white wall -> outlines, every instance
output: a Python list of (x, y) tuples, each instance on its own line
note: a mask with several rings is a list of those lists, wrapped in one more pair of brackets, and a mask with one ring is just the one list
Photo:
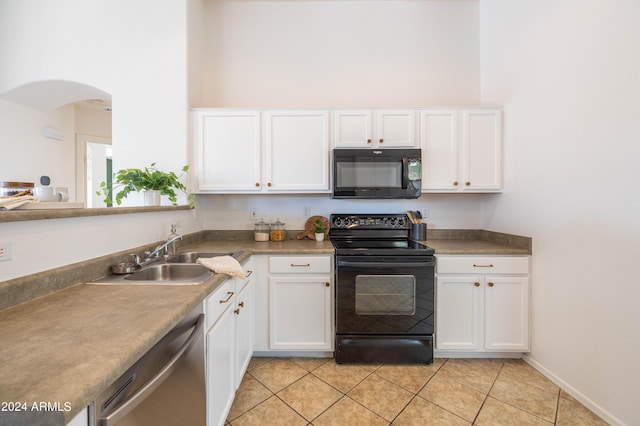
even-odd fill
[[(112, 95), (113, 107), (113, 127), (114, 169), (137, 167), (156, 161), (163, 169), (178, 170), (187, 162), (187, 139), (188, 133), (186, 0), (163, 2), (140, 0), (133, 2), (113, 2), (77, 0), (3, 0), (0, 4), (0, 61), (3, 65), (0, 74), (0, 97), (25, 85), (53, 80), (75, 82), (97, 88)], [(62, 99), (65, 94), (51, 91), (47, 95), (47, 102), (40, 102), (43, 108), (53, 108), (72, 101), (68, 99), (55, 106), (50, 102), (58, 96)]]
[(180, 224), (179, 234), (187, 234), (201, 230), (196, 226), (196, 210), (181, 210), (172, 212), (148, 213), (84, 217), (79, 218), (0, 223), (0, 241), (12, 243), (12, 260), (0, 262), (0, 282), (14, 278), (121, 251), (163, 240), (170, 234), (170, 224)]
[[(201, 106), (194, 97), (192, 106), (221, 107), (290, 107), (436, 105), (476, 105), (480, 102), (479, 16), (477, 0), (451, 1), (380, 1), (224, 2), (204, 1), (203, 97)], [(388, 200), (383, 202), (331, 200), (328, 195), (282, 196), (197, 196), (204, 229), (253, 229), (254, 222), (249, 220), (248, 208), (257, 208), (267, 221), (280, 217), (290, 229), (304, 229), (304, 206), (310, 206), (312, 215), (345, 212), (375, 212), (396, 213), (429, 206), (432, 215), (428, 220), (430, 228), (479, 228), (481, 196), (438, 195), (426, 195), (415, 201)], [(200, 35), (194, 27), (194, 41)]]
[(478, 0), (462, 0), (458, 1), (314, 1), (292, 2), (205, 2), (205, 20), (204, 91), (203, 104), (191, 106), (226, 107), (374, 106), (478, 104), (479, 100)]
[[(99, 96), (111, 94), (113, 106), (113, 129), (114, 169), (145, 166), (155, 161), (161, 169), (179, 171), (187, 161), (188, 113), (187, 74), (187, 15), (186, 0), (117, 2), (95, 0), (1, 0), (0, 8), (0, 98), (24, 100), (46, 112), (74, 100), (75, 89), (97, 88), (88, 92)], [(168, 235), (170, 222), (180, 221), (184, 233), (195, 231), (196, 222), (194, 211), (175, 214), (144, 214), (44, 221), (0, 223), (0, 239), (12, 242), (14, 251), (13, 260), (0, 263), (0, 281), (159, 240)], [(4, 154), (8, 145), (21, 141), (5, 138), (4, 129), (0, 129), (0, 146)], [(20, 166), (25, 167), (46, 157), (38, 150)], [(70, 154), (68, 170), (75, 170), (74, 156)], [(63, 186), (74, 187), (74, 181)], [(47, 85), (51, 81), (63, 83)]]
[[(45, 175), (50, 177), (52, 186), (64, 186), (69, 188), (69, 193), (73, 197), (75, 193), (75, 137), (74, 133), (75, 119), (73, 106), (66, 106), (50, 112), (43, 112), (18, 104), (0, 99), (0, 181), (39, 182), (39, 177)], [(64, 136), (63, 140), (57, 140), (45, 137), (42, 131), (47, 127), (60, 130)]]
[(483, 207), (483, 224), (485, 228), (534, 236), (532, 303), (532, 349), (529, 359), (611, 423), (640, 424), (640, 411), (637, 403), (640, 392), (640, 341), (637, 334), (640, 329), (640, 262), (640, 198), (634, 184), (640, 181), (640, 87), (639, 83), (640, 5), (637, 1), (559, 0), (552, 2), (496, 0), (481, 0), (482, 102), (504, 104), (505, 130), (505, 193), (486, 201)]
[(197, 197), (197, 206), (203, 229), (253, 230), (256, 221), (249, 220), (249, 209), (257, 209), (259, 218), (263, 218), (268, 222), (274, 222), (278, 217), (285, 223), (288, 230), (302, 230), (306, 221), (305, 207), (309, 207), (310, 216), (321, 215), (327, 217), (332, 213), (402, 213), (409, 209), (414, 210), (428, 208), (430, 217), (425, 219), (429, 229), (480, 229), (481, 221), (480, 213), (482, 200), (493, 195), (465, 194), (426, 194), (415, 200), (334, 200), (326, 193), (325, 195), (212, 195)]

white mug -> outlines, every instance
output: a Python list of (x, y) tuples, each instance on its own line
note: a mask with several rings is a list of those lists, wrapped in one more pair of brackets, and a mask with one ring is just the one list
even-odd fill
[(68, 194), (62, 191), (57, 190), (65, 188), (60, 188), (45, 186), (37, 186), (32, 189), (33, 195), (41, 202), (53, 202), (68, 201)]

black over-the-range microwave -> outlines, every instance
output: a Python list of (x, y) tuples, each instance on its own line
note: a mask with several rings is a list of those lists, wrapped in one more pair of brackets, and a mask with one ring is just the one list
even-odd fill
[(422, 176), (421, 155), (421, 149), (343, 149), (335, 148), (333, 152), (333, 198), (350, 199), (415, 199), (421, 195), (421, 180)]

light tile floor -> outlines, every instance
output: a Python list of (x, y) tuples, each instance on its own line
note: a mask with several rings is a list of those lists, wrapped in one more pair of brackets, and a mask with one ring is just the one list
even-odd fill
[(408, 425), (579, 425), (581, 426), (607, 424), (522, 360), (488, 359), (437, 359), (430, 365), (338, 365), (333, 359), (303, 358), (253, 358), (238, 390), (226, 423), (233, 426), (254, 425), (318, 426), (333, 425), (343, 426)]

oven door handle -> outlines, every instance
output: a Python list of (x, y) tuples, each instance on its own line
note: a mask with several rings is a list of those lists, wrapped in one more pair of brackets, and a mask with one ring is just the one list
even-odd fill
[(383, 263), (377, 262), (364, 262), (342, 261), (337, 261), (337, 267), (354, 268), (361, 268), (374, 269), (376, 270), (381, 269), (385, 269), (391, 267), (409, 267), (418, 268), (431, 267), (435, 266), (435, 260), (427, 260), (429, 261), (415, 262), (401, 262), (387, 261)]

